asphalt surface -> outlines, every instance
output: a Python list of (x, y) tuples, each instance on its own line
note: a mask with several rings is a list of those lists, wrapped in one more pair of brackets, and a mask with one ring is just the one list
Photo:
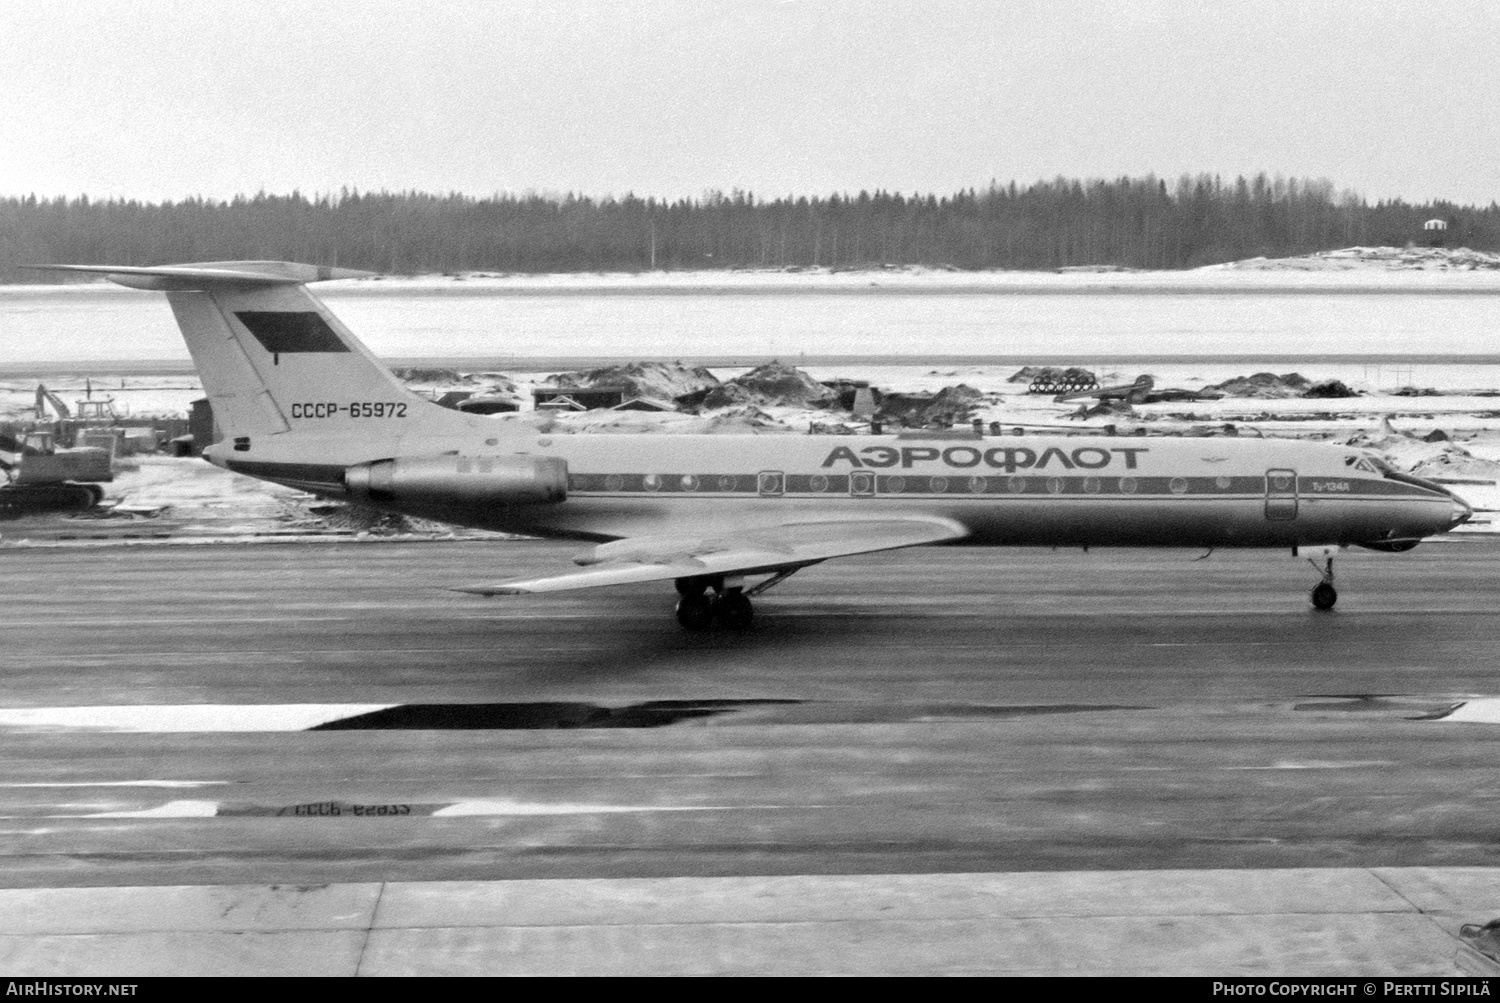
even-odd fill
[[(1352, 553), (1337, 560), (1340, 606), (1322, 615), (1306, 604), (1314, 570), (1287, 555), (1252, 552), (1051, 552), (943, 548), (879, 555), (810, 568), (758, 599), (756, 622), (747, 631), (685, 635), (670, 616), (674, 595), (658, 586), (483, 600), (446, 587), (565, 566), (572, 544), (491, 541), (38, 548), (0, 551), (0, 705), (7, 709), (134, 705), (400, 704), (354, 729), (172, 734), (0, 726), (0, 884), (7, 887), (1207, 868), (1482, 866), (1500, 864), (1495, 727), (1420, 719), (1470, 696), (1500, 693), (1492, 657), (1500, 630), (1500, 547), (1438, 542), (1404, 555)], [(441, 815), (442, 807), (479, 803), (478, 814)]]

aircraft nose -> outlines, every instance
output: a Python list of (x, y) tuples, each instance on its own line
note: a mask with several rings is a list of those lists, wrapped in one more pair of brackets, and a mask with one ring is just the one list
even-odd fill
[(1469, 520), (1474, 514), (1473, 508), (1455, 495), (1452, 499), (1451, 521), (1447, 529), (1451, 531)]

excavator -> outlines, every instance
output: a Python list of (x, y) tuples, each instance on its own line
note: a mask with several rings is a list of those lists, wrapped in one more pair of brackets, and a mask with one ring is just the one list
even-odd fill
[[(38, 511), (83, 510), (95, 507), (105, 496), (100, 483), (113, 480), (111, 450), (96, 447), (62, 448), (56, 442), (63, 421), (71, 417), (71, 411), (56, 394), (39, 384), (36, 395), (34, 425), (13, 434), (0, 431), (0, 472), (5, 480), (0, 485), (0, 517), (12, 517)], [(47, 428), (47, 406), (57, 414), (57, 421)]]

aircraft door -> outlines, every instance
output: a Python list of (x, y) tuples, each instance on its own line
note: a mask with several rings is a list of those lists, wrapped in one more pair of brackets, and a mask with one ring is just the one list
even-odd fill
[(1272, 469), (1267, 472), (1266, 481), (1265, 518), (1271, 521), (1290, 521), (1296, 519), (1298, 510), (1297, 476), (1295, 470), (1281, 469)]
[(759, 495), (763, 497), (779, 497), (783, 495), (785, 490), (785, 474), (781, 471), (761, 471), (758, 475), (757, 482)]

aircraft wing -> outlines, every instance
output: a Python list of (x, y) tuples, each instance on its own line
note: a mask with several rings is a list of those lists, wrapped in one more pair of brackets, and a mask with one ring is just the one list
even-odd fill
[(601, 545), (577, 561), (591, 566), (587, 569), (549, 577), (469, 585), (455, 590), (486, 596), (548, 592), (703, 576), (768, 574), (802, 567), (832, 558), (955, 540), (968, 535), (968, 530), (956, 521), (933, 516), (904, 519), (840, 520), (801, 522), (720, 536), (699, 538), (659, 536), (622, 539)]

